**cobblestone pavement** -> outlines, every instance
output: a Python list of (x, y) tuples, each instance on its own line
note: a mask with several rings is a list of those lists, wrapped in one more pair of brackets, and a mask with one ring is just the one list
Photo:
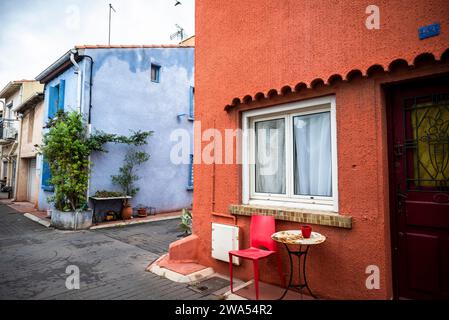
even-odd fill
[[(129, 299), (183, 300), (214, 299), (216, 296), (205, 296), (191, 290), (184, 284), (179, 284), (145, 271), (146, 266), (168, 250), (168, 244), (177, 239), (179, 220), (162, 221), (122, 228), (87, 231), (66, 232), (46, 228), (28, 219), (13, 209), (5, 205), (0, 205), (0, 299), (98, 299), (102, 300)], [(80, 271), (80, 290), (68, 290), (65, 285), (68, 276), (65, 272), (68, 265), (76, 265)]]

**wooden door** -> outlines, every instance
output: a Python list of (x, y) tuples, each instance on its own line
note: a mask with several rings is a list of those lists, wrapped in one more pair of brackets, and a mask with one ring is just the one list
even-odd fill
[(28, 193), (27, 199), (28, 201), (33, 203), (37, 202), (37, 198), (36, 171), (36, 158), (32, 158), (30, 159), (29, 160), (28, 172), (27, 191), (27, 195)]
[(441, 77), (437, 79), (429, 79), (407, 83), (390, 89), (389, 96), (390, 182), (393, 261), (395, 285), (395, 294), (397, 298), (421, 299), (449, 299), (449, 77)]

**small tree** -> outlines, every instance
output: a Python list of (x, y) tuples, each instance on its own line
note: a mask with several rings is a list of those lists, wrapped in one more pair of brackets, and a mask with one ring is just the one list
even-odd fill
[[(119, 168), (119, 174), (111, 176), (113, 183), (119, 186), (124, 194), (133, 197), (136, 195), (139, 190), (139, 188), (135, 186), (135, 182), (136, 182), (140, 179), (137, 173), (136, 167), (140, 165), (149, 160), (150, 155), (145, 152), (141, 151), (134, 151), (128, 153), (125, 157), (123, 166)], [(125, 204), (127, 205), (127, 200)]]
[(49, 199), (55, 203), (56, 209), (63, 211), (73, 211), (84, 208), (87, 202), (87, 186), (89, 171), (89, 163), (88, 158), (91, 151), (89, 147), (87, 131), (83, 123), (81, 115), (75, 112), (67, 113), (59, 112), (56, 118), (52, 119), (48, 125), (50, 128), (49, 132), (44, 135), (43, 144), (40, 148), (40, 151), (49, 165), (52, 176), (50, 182), (55, 188), (54, 195)]

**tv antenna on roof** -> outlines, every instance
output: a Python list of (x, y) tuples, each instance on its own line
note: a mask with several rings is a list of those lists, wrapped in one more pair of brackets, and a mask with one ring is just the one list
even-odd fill
[(109, 30), (108, 45), (110, 45), (111, 41), (111, 17), (112, 13), (111, 11), (117, 12), (116, 11), (113, 7), (111, 3), (109, 5)]
[(176, 38), (180, 38), (182, 42), (184, 40), (185, 34), (184, 29), (177, 24), (174, 25), (177, 27), (178, 31), (170, 35), (170, 39), (172, 40)]

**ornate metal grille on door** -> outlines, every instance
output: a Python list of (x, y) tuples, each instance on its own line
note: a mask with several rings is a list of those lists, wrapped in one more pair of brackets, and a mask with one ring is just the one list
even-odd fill
[(410, 98), (404, 100), (403, 116), (405, 141), (404, 145), (406, 157), (407, 189), (409, 191), (444, 192), (449, 191), (449, 94), (435, 94), (437, 95)]

